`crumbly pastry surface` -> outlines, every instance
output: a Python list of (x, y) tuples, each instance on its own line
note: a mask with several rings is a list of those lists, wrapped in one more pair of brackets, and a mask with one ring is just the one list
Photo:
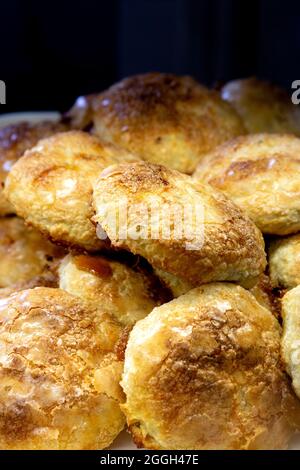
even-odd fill
[(291, 377), (294, 389), (298, 397), (300, 398), (300, 286), (297, 286), (286, 293), (282, 299), (283, 332), (282, 343), (282, 352), (287, 371)]
[(21, 122), (0, 128), (0, 216), (6, 215), (14, 213), (14, 208), (3, 195), (3, 188), (5, 180), (14, 163), (24, 154), (24, 152), (32, 147), (41, 139), (53, 135), (53, 134), (67, 130), (67, 125), (59, 122), (45, 121), (39, 123)]
[(222, 88), (221, 93), (222, 98), (230, 103), (235, 109), (241, 117), (246, 128), (249, 133), (259, 133), (263, 132), (282, 133), (291, 133), (300, 136), (300, 109), (292, 103), (290, 95), (284, 89), (265, 81), (259, 80), (255, 78), (247, 78), (249, 79), (234, 80), (228, 83)]
[(194, 287), (192, 283), (185, 280), (177, 276), (171, 274), (167, 272), (160, 269), (156, 269), (155, 272), (156, 274), (160, 279), (172, 293), (175, 299), (176, 298), (186, 293)]
[(90, 305), (59, 289), (54, 289), (41, 287), (20, 292), (0, 301), (0, 449), (100, 449), (108, 446), (123, 428), (124, 420), (119, 404), (123, 397), (119, 384), (122, 368), (122, 364), (114, 351), (121, 332), (120, 326), (107, 314), (101, 313)]
[(276, 318), (280, 318), (281, 314), (281, 306), (280, 299), (278, 293), (272, 284), (270, 277), (264, 273), (259, 278), (256, 284), (252, 287), (249, 290), (259, 303), (274, 314)]
[(15, 217), (4, 217), (0, 219), (0, 288), (13, 286), (19, 284), (30, 282), (35, 278), (45, 278), (45, 283), (50, 274), (46, 273), (58, 259), (64, 256), (64, 251), (47, 240), (40, 233), (34, 229), (25, 225), (22, 219)]
[(236, 138), (222, 145), (204, 157), (193, 176), (197, 180), (206, 182), (223, 192), (242, 208), (263, 232), (269, 234), (285, 235), (294, 233), (300, 230), (300, 181), (299, 176), (300, 168), (300, 139), (292, 135), (270, 134), (256, 134)]
[(76, 113), (82, 121), (82, 125), (86, 125), (86, 120), (89, 116), (93, 123), (93, 132), (100, 137), (119, 145), (141, 156), (144, 160), (165, 165), (186, 173), (192, 173), (202, 155), (217, 145), (235, 136), (246, 133), (241, 120), (233, 108), (226, 102), (222, 100), (217, 92), (206, 88), (190, 77), (158, 73), (149, 73), (124, 79), (99, 95), (81, 97), (72, 112), (75, 125), (79, 125)]
[(269, 250), (269, 267), (272, 284), (276, 287), (280, 287), (289, 289), (295, 287), (300, 284), (300, 234), (290, 236), (276, 239), (271, 242)]
[[(20, 122), (0, 129), (0, 450), (97, 450), (109, 447), (126, 424), (136, 446), (154, 450), (285, 449), (300, 426), (300, 199), (300, 111), (283, 89), (254, 78), (230, 81), (219, 91), (208, 89), (190, 77), (155, 72), (126, 78), (100, 93), (79, 97), (72, 109), (57, 122)], [(262, 233), (266, 234), (267, 261)]]
[(103, 143), (99, 139), (81, 131), (72, 131), (61, 133), (47, 139), (42, 140), (30, 150), (15, 164), (6, 181), (5, 194), (14, 207), (17, 213), (52, 240), (63, 245), (79, 247), (90, 251), (94, 251), (102, 247), (104, 242), (97, 237), (95, 226), (90, 220), (93, 215), (92, 200), (92, 182), (104, 168), (114, 163), (125, 161), (132, 161), (137, 160), (125, 151), (121, 150), (110, 144)]
[(100, 256), (74, 255), (68, 254), (59, 267), (59, 286), (70, 293), (88, 301), (108, 312), (122, 324), (127, 325), (132, 325), (150, 313), (154, 307), (159, 305), (165, 301), (163, 294), (156, 285), (152, 276), (132, 268), (123, 263)]
[[(96, 213), (94, 220), (99, 223), (108, 235), (113, 246), (124, 248), (145, 258), (154, 268), (163, 270), (195, 285), (216, 280), (229, 280), (238, 281), (245, 284), (254, 283), (256, 278), (264, 271), (265, 265), (264, 243), (261, 234), (254, 224), (225, 196), (208, 185), (201, 184), (189, 176), (167, 168), (145, 162), (131, 164), (116, 165), (105, 170), (94, 185), (94, 204)], [(151, 206), (149, 219), (147, 221), (141, 211), (141, 203), (147, 210)], [(119, 209), (119, 202), (126, 200), (127, 210)], [(111, 214), (117, 209), (122, 216), (113, 218), (113, 225)], [(126, 229), (124, 236), (123, 214), (127, 214)], [(190, 210), (192, 217), (185, 217), (185, 210)], [(162, 233), (169, 225), (170, 233)], [(177, 227), (182, 227), (181, 232), (177, 231)]]
[(125, 356), (125, 366), (121, 384), (127, 397), (123, 407), (130, 430), (136, 443), (149, 449), (276, 449), (285, 448), (292, 433), (291, 421), (299, 410), (299, 404), (292, 392), (280, 358), (280, 326), (273, 314), (260, 305), (252, 295), (242, 287), (226, 283), (213, 283), (195, 289), (173, 301), (154, 309), (147, 317), (136, 324), (130, 334)]
[[(270, 278), (266, 274), (262, 274), (254, 285), (249, 290), (260, 304), (269, 310), (278, 318), (280, 314), (280, 302), (273, 291), (271, 282)], [(176, 298), (187, 293), (195, 287), (192, 283), (188, 282), (177, 276), (172, 275), (164, 271), (158, 269), (154, 271), (161, 280), (167, 287), (171, 292), (174, 298)]]
[(57, 288), (59, 283), (58, 276), (56, 272), (56, 269), (52, 270), (52, 266), (50, 269), (46, 269), (42, 274), (31, 279), (27, 281), (20, 281), (13, 284), (7, 287), (0, 287), (0, 299), (5, 298), (11, 295), (24, 290), (28, 289), (32, 289), (36, 287), (48, 287)]

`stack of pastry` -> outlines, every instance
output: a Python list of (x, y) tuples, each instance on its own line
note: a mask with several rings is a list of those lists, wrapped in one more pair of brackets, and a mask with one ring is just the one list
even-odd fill
[[(0, 130), (1, 179), (4, 188), (0, 195), (0, 449), (101, 449), (109, 446), (125, 426), (138, 446), (151, 449), (286, 449), (292, 435), (300, 428), (300, 304), (300, 183), (299, 179), (300, 115), (282, 90), (254, 79), (231, 82), (219, 92), (204, 87), (191, 78), (152, 73), (123, 80), (102, 93), (80, 98), (59, 123), (21, 124)], [(176, 212), (185, 207), (194, 208), (193, 216), (184, 220), (184, 231), (175, 233)], [(152, 208), (154, 201), (160, 212), (147, 226), (141, 207)], [(124, 237), (124, 213), (119, 201), (126, 201), (126, 233)], [(177, 208), (171, 215), (164, 208)]]

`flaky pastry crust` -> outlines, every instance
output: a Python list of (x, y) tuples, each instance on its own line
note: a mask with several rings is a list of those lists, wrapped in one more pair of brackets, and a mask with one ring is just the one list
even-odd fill
[(127, 397), (123, 407), (130, 430), (137, 445), (152, 449), (274, 449), (285, 448), (292, 433), (291, 418), (299, 408), (299, 404), (292, 392), (280, 358), (280, 326), (273, 314), (260, 305), (248, 291), (236, 285), (225, 283), (213, 283), (195, 289), (173, 301), (155, 309), (147, 317), (136, 324), (130, 334), (125, 356), (124, 372), (121, 384)]
[(290, 236), (276, 239), (271, 242), (269, 250), (269, 268), (272, 284), (276, 287), (289, 289), (295, 287), (300, 284), (300, 234)]
[(108, 446), (123, 428), (124, 420), (119, 404), (122, 399), (122, 392), (119, 386), (122, 365), (114, 351), (122, 329), (112, 318), (62, 290), (40, 287), (34, 289), (26, 290), (0, 300), (0, 449), (100, 449)]
[(228, 83), (222, 88), (221, 93), (222, 98), (230, 103), (241, 117), (246, 128), (249, 133), (259, 133), (263, 132), (282, 133), (291, 133), (300, 136), (300, 112), (299, 107), (294, 105), (289, 94), (283, 89), (266, 81), (259, 80), (255, 78), (247, 78), (249, 79), (234, 80)]
[(282, 353), (288, 374), (291, 375), (293, 387), (298, 397), (300, 398), (300, 286), (297, 286), (285, 294), (282, 299), (283, 334), (282, 339)]
[(132, 325), (150, 313), (154, 307), (160, 305), (165, 299), (159, 289), (155, 284), (153, 276), (132, 268), (123, 263), (100, 256), (74, 255), (69, 254), (64, 259), (59, 268), (59, 287), (74, 295), (93, 303), (96, 307), (100, 308), (109, 313), (119, 321), (122, 325)]
[[(277, 317), (280, 315), (280, 300), (276, 296), (273, 289), (269, 276), (265, 274), (262, 274), (254, 285), (249, 290), (260, 304), (269, 310)], [(172, 275), (164, 271), (157, 269), (155, 273), (171, 292), (174, 298), (176, 298), (187, 293), (195, 287), (190, 283), (177, 276)]]
[(60, 122), (45, 121), (38, 123), (21, 122), (10, 125), (0, 129), (0, 216), (6, 215), (14, 213), (14, 208), (3, 195), (3, 187), (7, 176), (13, 165), (24, 153), (27, 150), (34, 146), (41, 139), (53, 135), (53, 134), (67, 130), (67, 125)]
[[(155, 268), (180, 277), (195, 286), (215, 280), (231, 280), (247, 284), (255, 282), (255, 278), (263, 272), (265, 265), (264, 243), (260, 232), (255, 226), (230, 200), (208, 185), (203, 185), (188, 176), (167, 168), (145, 162), (117, 165), (105, 170), (94, 185), (94, 204), (96, 213), (94, 220), (99, 223), (108, 235), (113, 246), (124, 248), (145, 258)], [(140, 203), (149, 208), (152, 203), (160, 210), (159, 216), (150, 216), (146, 227), (140, 211)], [(125, 237), (122, 217), (117, 216), (113, 220), (117, 224), (111, 224), (113, 211), (118, 209), (119, 202), (126, 200), (127, 210), (119, 210), (127, 215)], [(179, 222), (183, 228), (179, 236), (175, 229), (175, 219), (179, 213)], [(183, 214), (185, 210), (192, 209), (194, 215), (186, 218)], [(170, 231), (166, 237), (162, 232), (169, 223)], [(194, 217), (195, 213), (200, 214), (199, 220)], [(170, 218), (165, 214), (169, 207)]]
[(202, 155), (217, 145), (235, 136), (245, 133), (241, 120), (232, 107), (226, 102), (221, 99), (218, 93), (203, 86), (190, 77), (158, 73), (148, 73), (127, 78), (114, 85), (99, 95), (92, 95), (78, 100), (77, 111), (75, 106), (72, 113), (74, 123), (78, 124), (77, 114), (81, 117), (82, 123), (86, 126), (86, 120), (89, 116), (93, 123), (93, 132), (99, 136), (141, 156), (145, 160), (155, 163), (162, 164), (186, 173), (192, 173)]
[(55, 262), (64, 255), (64, 250), (54, 245), (46, 239), (37, 231), (30, 227), (26, 227), (23, 220), (17, 217), (4, 217), (0, 219), (0, 288), (7, 287), (12, 287), (16, 284), (20, 284), (29, 282), (35, 278), (47, 278), (47, 273), (52, 267)]
[(89, 251), (94, 251), (104, 246), (103, 242), (97, 237), (95, 226), (90, 220), (93, 214), (93, 210), (91, 202), (92, 190), (92, 182), (103, 169), (111, 164), (123, 161), (133, 161), (137, 159), (110, 144), (103, 143), (99, 139), (81, 131), (72, 131), (65, 133), (61, 133), (39, 142), (37, 146), (26, 152), (24, 156), (15, 164), (7, 179), (5, 190), (5, 195), (14, 206), (17, 213), (52, 240), (63, 245), (79, 247)]
[(194, 174), (194, 178), (198, 181), (205, 181), (223, 192), (245, 211), (248, 215), (263, 232), (269, 234), (286, 235), (300, 231), (300, 181), (299, 177), (300, 167), (300, 139), (290, 135), (268, 134), (255, 134), (257, 135), (242, 136), (225, 143), (204, 157)]

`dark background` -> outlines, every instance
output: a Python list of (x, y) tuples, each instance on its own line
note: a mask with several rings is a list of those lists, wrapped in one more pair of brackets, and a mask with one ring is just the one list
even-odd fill
[(210, 85), (231, 79), (254, 75), (271, 80), (289, 89), (292, 81), (300, 78), (300, 2), (269, 0), (87, 0), (80, 2), (29, 0), (0, 0), (0, 79), (6, 81), (7, 93), (7, 105), (0, 105), (0, 113), (20, 110), (49, 109), (65, 110), (72, 104), (76, 96), (104, 89), (115, 81), (127, 75), (149, 71), (163, 71), (193, 75), (201, 81)]

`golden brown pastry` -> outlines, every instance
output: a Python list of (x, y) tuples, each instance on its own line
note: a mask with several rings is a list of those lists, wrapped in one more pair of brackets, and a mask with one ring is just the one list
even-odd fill
[(47, 277), (47, 273), (55, 261), (64, 255), (64, 251), (47, 240), (38, 232), (30, 227), (26, 227), (22, 219), (15, 217), (0, 218), (0, 287), (7, 287), (28, 282), (35, 278), (43, 276)]
[(218, 93), (203, 86), (190, 77), (158, 73), (149, 73), (124, 79), (97, 96), (80, 97), (72, 111), (73, 125), (80, 125), (85, 126), (90, 118), (94, 126), (93, 132), (100, 137), (119, 145), (151, 162), (165, 165), (186, 173), (192, 173), (202, 155), (217, 145), (235, 136), (245, 133), (241, 120), (237, 114), (230, 105), (221, 99)]
[(255, 223), (264, 233), (282, 235), (294, 233), (300, 230), (300, 177), (300, 139), (290, 135), (266, 134), (251, 135), (239, 137), (224, 144), (205, 156), (194, 174), (196, 181), (207, 182), (223, 192), (242, 208)]
[(122, 392), (119, 386), (122, 366), (114, 350), (122, 329), (112, 318), (62, 290), (40, 287), (20, 292), (0, 301), (0, 449), (79, 449), (100, 449), (108, 446), (123, 428), (125, 420), (118, 404), (122, 399)]
[(291, 133), (300, 136), (300, 108), (292, 103), (290, 95), (283, 89), (268, 82), (249, 77), (248, 79), (234, 80), (228, 83), (222, 88), (221, 93), (222, 98), (230, 103), (235, 109), (241, 117), (247, 130), (251, 133), (269, 132), (276, 133)]
[[(280, 301), (274, 294), (270, 279), (266, 274), (262, 274), (254, 285), (249, 290), (256, 299), (261, 305), (269, 310), (278, 318), (280, 315), (281, 306), (280, 305)], [(154, 271), (156, 274), (164, 284), (171, 292), (174, 298), (176, 298), (187, 293), (195, 287), (190, 283), (184, 280), (177, 276), (172, 275), (164, 271), (158, 269)]]
[(259, 278), (256, 284), (251, 288), (249, 290), (256, 299), (262, 306), (266, 308), (274, 314), (276, 318), (279, 318), (281, 314), (281, 306), (280, 299), (277, 292), (274, 290), (269, 276), (263, 273)]
[(92, 182), (105, 167), (121, 161), (132, 161), (137, 160), (126, 152), (110, 144), (103, 143), (98, 139), (80, 131), (72, 131), (65, 133), (61, 133), (39, 142), (37, 146), (28, 151), (14, 166), (7, 179), (5, 190), (5, 195), (14, 206), (17, 213), (52, 240), (63, 245), (79, 247), (93, 251), (102, 247), (104, 242), (97, 238), (95, 226), (90, 220), (94, 212), (91, 204), (92, 188)]
[(280, 287), (289, 289), (295, 287), (300, 284), (300, 234), (296, 234), (288, 237), (280, 238), (273, 240), (270, 245), (269, 254), (269, 268), (271, 280), (274, 287)]
[(112, 315), (121, 323), (125, 325), (132, 325), (152, 311), (154, 307), (160, 305), (165, 299), (161, 293), (152, 276), (130, 267), (123, 263), (108, 259), (102, 256), (73, 255), (69, 254), (64, 259), (59, 268), (59, 286), (70, 293), (88, 301), (101, 308)]
[(7, 287), (0, 288), (0, 299), (5, 298), (20, 291), (28, 289), (32, 289), (36, 287), (53, 287), (57, 288), (58, 286), (59, 280), (55, 270), (50, 269), (43, 272), (40, 276), (36, 276), (28, 281), (22, 281), (14, 283)]
[(5, 198), (2, 191), (6, 177), (13, 165), (24, 153), (24, 152), (32, 147), (41, 139), (53, 135), (53, 134), (67, 130), (67, 125), (59, 122), (46, 121), (38, 123), (21, 122), (0, 128), (0, 216), (10, 214), (14, 212), (14, 208)]
[[(130, 164), (116, 165), (105, 170), (94, 185), (94, 204), (96, 212), (94, 220), (99, 223), (108, 235), (113, 246), (126, 249), (145, 258), (155, 269), (159, 269), (179, 277), (195, 286), (214, 280), (228, 280), (237, 281), (247, 285), (254, 283), (256, 278), (264, 271), (265, 263), (264, 243), (260, 232), (255, 226), (230, 200), (208, 185), (202, 185), (189, 176), (164, 167), (144, 162)], [(126, 206), (121, 205), (126, 201)]]
[(274, 449), (285, 448), (293, 431), (290, 420), (299, 406), (290, 388), (280, 360), (280, 325), (274, 316), (257, 302), (253, 295), (239, 286), (226, 283), (212, 283), (195, 289), (173, 301), (154, 309), (147, 317), (136, 324), (130, 334), (125, 356), (124, 372), (121, 384), (127, 397), (123, 407), (130, 430), (137, 445), (152, 449)]
[(93, 122), (93, 114), (94, 116), (93, 108), (93, 104), (96, 99), (97, 101), (97, 94), (92, 94), (84, 96), (79, 96), (70, 110), (63, 115), (63, 121), (67, 123), (72, 129), (77, 129), (87, 131), (91, 130)]
[(297, 286), (285, 294), (282, 300), (283, 333), (282, 342), (282, 352), (288, 374), (291, 376), (294, 390), (300, 399), (300, 286)]
[(169, 290), (170, 290), (174, 298), (176, 298), (186, 293), (194, 287), (192, 283), (185, 280), (179, 277), (169, 273), (160, 269), (155, 269), (155, 273)]

